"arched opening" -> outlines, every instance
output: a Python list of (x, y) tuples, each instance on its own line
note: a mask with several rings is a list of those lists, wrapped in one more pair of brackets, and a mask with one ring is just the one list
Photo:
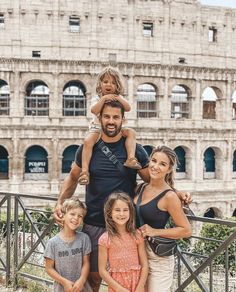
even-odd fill
[(10, 91), (9, 86), (4, 80), (0, 80), (0, 115), (9, 115), (10, 111)]
[(216, 216), (215, 212), (213, 208), (208, 208), (204, 214), (204, 217), (211, 218), (215, 218)]
[(150, 84), (142, 84), (138, 86), (137, 93), (137, 117), (140, 118), (149, 118), (156, 117), (158, 116), (157, 111), (157, 95), (156, 90), (154, 86)]
[(62, 173), (69, 173), (71, 169), (71, 165), (72, 163), (75, 159), (75, 154), (79, 146), (77, 145), (71, 145), (66, 148), (63, 153), (62, 164)]
[(202, 96), (203, 102), (203, 119), (216, 119), (216, 102), (218, 97), (217, 96), (216, 92), (217, 90), (210, 87), (207, 87), (203, 92)]
[(155, 147), (151, 145), (144, 145), (143, 147), (147, 153), (149, 157), (151, 157), (149, 156), (153, 153), (152, 152)]
[(215, 207), (209, 207), (204, 213), (204, 217), (213, 218), (223, 218), (222, 213), (223, 212), (219, 211), (221, 210)]
[(86, 91), (85, 87), (81, 82), (77, 81), (70, 81), (64, 86), (63, 91), (63, 116), (86, 116), (87, 107), (86, 102)]
[(236, 178), (236, 149), (233, 154), (233, 158), (232, 165), (233, 170), (232, 177), (235, 178)]
[(213, 149), (209, 147), (204, 153), (204, 178), (206, 179), (215, 178), (215, 151)]
[(179, 146), (174, 149), (174, 150), (178, 158), (178, 162), (179, 162), (177, 166), (176, 173), (176, 178), (180, 178), (178, 179), (185, 178), (186, 176), (186, 153), (183, 147)]
[(236, 119), (236, 90), (235, 90), (232, 96), (232, 119)]
[(26, 89), (25, 104), (25, 115), (28, 116), (48, 116), (49, 114), (49, 90), (48, 86), (42, 81), (38, 80), (29, 83)]
[(9, 169), (8, 170), (9, 165), (8, 158), (8, 153), (6, 149), (2, 146), (0, 146), (0, 179), (8, 179), (8, 175)]
[(171, 95), (171, 118), (177, 119), (180, 118), (186, 118), (186, 119), (190, 118), (190, 114), (189, 109), (190, 109), (189, 102), (189, 98), (187, 90), (184, 86), (180, 85), (175, 85), (172, 90)]
[(233, 212), (232, 217), (236, 217), (236, 208)]
[(47, 179), (48, 177), (48, 160), (47, 156), (48, 156), (47, 152), (43, 147), (36, 145), (35, 145), (28, 148), (25, 155), (25, 178), (28, 179)]

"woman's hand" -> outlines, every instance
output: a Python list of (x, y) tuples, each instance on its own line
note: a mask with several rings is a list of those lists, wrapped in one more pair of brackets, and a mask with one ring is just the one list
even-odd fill
[(178, 196), (182, 203), (187, 204), (193, 203), (192, 202), (193, 200), (189, 192), (183, 191), (176, 191), (177, 196)]
[(157, 229), (153, 228), (147, 224), (144, 224), (144, 225), (140, 227), (140, 231), (141, 231), (143, 237), (150, 236), (157, 236)]

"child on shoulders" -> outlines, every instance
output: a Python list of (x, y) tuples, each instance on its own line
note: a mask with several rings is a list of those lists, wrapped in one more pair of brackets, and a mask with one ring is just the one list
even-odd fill
[[(89, 132), (85, 138), (83, 147), (82, 156), (82, 171), (78, 181), (81, 185), (85, 185), (89, 184), (89, 166), (92, 154), (93, 147), (100, 137), (101, 131), (101, 126), (99, 120), (100, 112), (103, 106), (107, 101), (116, 100), (120, 102), (124, 107), (125, 111), (130, 111), (131, 109), (130, 105), (126, 99), (121, 96), (124, 94), (124, 88), (121, 74), (115, 68), (107, 67), (99, 74), (96, 88), (97, 96), (92, 99), (92, 104), (91, 111), (94, 115), (94, 118), (91, 123), (89, 128)], [(130, 128), (121, 128), (122, 134), (126, 139), (125, 143), (127, 154), (127, 161), (123, 164), (127, 167), (134, 169), (142, 169), (141, 164), (137, 160), (135, 156), (136, 142), (136, 134), (134, 130)]]

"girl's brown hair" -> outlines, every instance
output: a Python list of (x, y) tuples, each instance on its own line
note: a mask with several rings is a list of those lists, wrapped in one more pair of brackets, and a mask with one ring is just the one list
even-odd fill
[(166, 173), (165, 179), (166, 183), (172, 188), (174, 189), (174, 176), (175, 170), (177, 166), (179, 163), (178, 158), (175, 152), (175, 151), (168, 147), (164, 145), (160, 146), (159, 146), (153, 149), (152, 153), (150, 157), (151, 158), (155, 153), (160, 152), (165, 153), (169, 159), (170, 163), (170, 170), (171, 170), (167, 175)]
[(102, 94), (101, 89), (101, 83), (103, 79), (107, 76), (109, 76), (113, 77), (116, 83), (116, 90), (115, 94), (120, 95), (124, 95), (124, 83), (123, 78), (120, 72), (116, 69), (110, 66), (105, 68), (104, 68), (100, 74), (98, 75), (97, 82), (96, 91), (99, 97), (101, 97)]
[(126, 231), (134, 236), (136, 235), (135, 213), (135, 210), (134, 205), (132, 200), (129, 195), (125, 193), (120, 191), (118, 191), (110, 194), (104, 206), (104, 214), (106, 225), (106, 229), (109, 235), (112, 236), (119, 236), (118, 229), (117, 231), (116, 225), (112, 218), (112, 212), (114, 205), (117, 200), (120, 200), (124, 202), (128, 205), (130, 214), (129, 219), (126, 224)]

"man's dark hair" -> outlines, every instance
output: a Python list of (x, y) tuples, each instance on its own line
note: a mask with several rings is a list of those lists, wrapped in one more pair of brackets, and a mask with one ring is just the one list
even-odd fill
[(102, 115), (104, 108), (108, 106), (111, 107), (116, 108), (120, 108), (122, 116), (123, 119), (124, 115), (124, 111), (125, 113), (124, 106), (119, 102), (114, 100), (110, 100), (112, 101), (105, 102), (101, 110), (100, 115)]

